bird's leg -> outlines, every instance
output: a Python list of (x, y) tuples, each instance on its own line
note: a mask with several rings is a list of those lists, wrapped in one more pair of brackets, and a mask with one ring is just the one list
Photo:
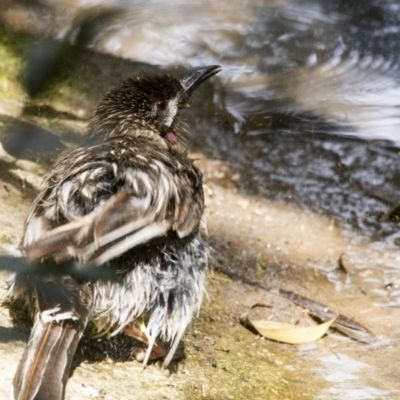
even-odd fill
[[(137, 340), (143, 343), (148, 346), (149, 344), (149, 340), (148, 336), (137, 327), (132, 324), (126, 327), (123, 331), (124, 334)], [(149, 357), (149, 361), (154, 361), (163, 359), (167, 356), (168, 350), (159, 340), (156, 340), (152, 349)], [(144, 361), (146, 355), (147, 349), (143, 347), (138, 347), (132, 351), (131, 356), (140, 362)], [(173, 360), (177, 361), (183, 358), (184, 355), (183, 350), (183, 346), (179, 346), (181, 347), (181, 351), (178, 349), (174, 356)]]

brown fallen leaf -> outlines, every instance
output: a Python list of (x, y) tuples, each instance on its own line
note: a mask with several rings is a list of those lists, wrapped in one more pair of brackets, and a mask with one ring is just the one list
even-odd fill
[(369, 329), (352, 319), (344, 315), (331, 310), (328, 306), (303, 296), (296, 294), (296, 293), (275, 287), (271, 287), (255, 281), (253, 281), (234, 272), (218, 267), (214, 269), (230, 278), (238, 280), (245, 284), (256, 287), (292, 301), (295, 304), (307, 309), (309, 313), (323, 321), (327, 321), (328, 319), (335, 318), (332, 327), (333, 327), (351, 338), (364, 343), (372, 343), (375, 338), (373, 333)]
[(305, 327), (269, 320), (251, 320), (247, 314), (241, 318), (243, 324), (253, 327), (256, 331), (266, 338), (277, 341), (290, 344), (300, 344), (312, 342), (317, 340), (324, 336), (333, 322), (337, 319), (335, 317), (324, 323), (313, 326)]

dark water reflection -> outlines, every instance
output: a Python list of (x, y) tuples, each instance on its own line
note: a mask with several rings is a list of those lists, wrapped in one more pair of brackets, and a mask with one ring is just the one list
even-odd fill
[[(212, 103), (220, 110), (213, 120), (197, 118), (193, 141), (210, 156), (227, 160), (242, 176), (240, 183), (244, 191), (286, 201), (333, 217), (370, 235), (383, 233), (396, 241), (396, 224), (378, 222), (378, 216), (398, 201), (400, 185), (398, 162), (398, 147), (400, 143), (400, 5), (397, 1), (370, 0), (360, 1), (288, 0), (254, 1), (250, 3), (201, 1), (190, 4), (180, 1), (101, 1), (65, 0), (57, 3), (33, 2), (29, 9), (32, 16), (46, 15), (37, 28), (59, 38), (67, 38), (72, 42), (76, 36), (76, 17), (89, 8), (91, 13), (99, 11), (95, 6), (115, 7), (123, 11), (104, 23), (90, 42), (90, 46), (125, 58), (169, 68), (179, 64), (188, 67), (219, 63), (224, 69), (217, 79)], [(12, 16), (13, 6), (6, 12)]]

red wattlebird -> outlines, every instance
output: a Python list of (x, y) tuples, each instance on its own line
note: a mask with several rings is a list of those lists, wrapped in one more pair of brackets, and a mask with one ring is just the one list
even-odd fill
[[(190, 95), (197, 86), (221, 70), (218, 65), (198, 69), (180, 81), (168, 76), (145, 76), (126, 80), (121, 86), (109, 92), (100, 102), (88, 128), (86, 144), (60, 157), (45, 177), (45, 186), (34, 202), (26, 220), (22, 254), (32, 265), (32, 273), (16, 273), (10, 291), (11, 299), (22, 299), (27, 305), (34, 320), (32, 331), (15, 376), (11, 398), (17, 400), (54, 400), (63, 399), (73, 357), (80, 339), (88, 322), (93, 323), (99, 333), (106, 332), (113, 335), (122, 332), (135, 336), (149, 344), (144, 363), (152, 356), (152, 348), (158, 347), (158, 340), (170, 342), (170, 349), (164, 361), (165, 367), (169, 364), (188, 324), (199, 309), (203, 296), (208, 253), (199, 231), (203, 220), (204, 202), (201, 174), (179, 145), (178, 128), (180, 110), (188, 105)], [(90, 280), (65, 273), (35, 274), (35, 265), (49, 263), (55, 270), (72, 262), (84, 269), (86, 265), (101, 266), (114, 272), (122, 279), (115, 281)], [(143, 321), (146, 327), (141, 329), (137, 325)]]

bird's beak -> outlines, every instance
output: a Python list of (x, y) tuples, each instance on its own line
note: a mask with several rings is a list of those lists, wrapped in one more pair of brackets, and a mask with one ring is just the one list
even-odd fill
[(221, 66), (215, 65), (211, 65), (213, 66), (209, 66), (197, 69), (190, 74), (184, 77), (180, 82), (183, 88), (186, 95), (190, 96), (195, 89), (205, 81), (209, 78), (213, 76), (222, 70)]

